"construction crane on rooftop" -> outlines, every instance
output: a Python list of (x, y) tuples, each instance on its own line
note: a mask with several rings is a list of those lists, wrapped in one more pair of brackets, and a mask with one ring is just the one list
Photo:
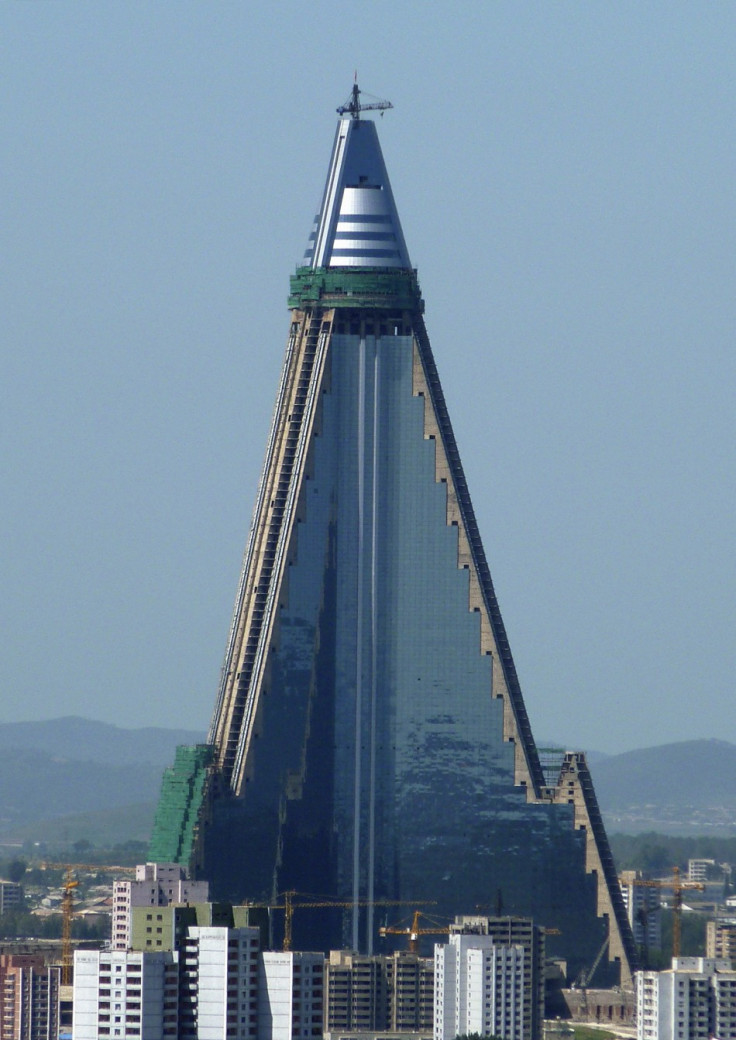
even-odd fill
[(361, 111), (375, 110), (380, 111), (382, 116), (384, 110), (392, 109), (393, 105), (390, 101), (374, 98), (371, 102), (365, 103), (361, 102), (360, 98), (361, 92), (357, 83), (357, 72), (356, 74), (354, 84), (350, 95), (345, 104), (337, 108), (337, 112), (341, 117), (348, 112), (353, 120), (359, 120)]
[[(408, 935), (408, 949), (410, 953), (417, 954), (419, 949), (419, 937), (425, 935), (447, 935), (450, 931), (450, 925), (433, 920), (417, 908), (413, 914), (411, 926), (383, 926), (379, 928), (379, 936), (384, 937), (391, 935)], [(420, 916), (431, 922), (432, 927), (420, 927), (419, 922)]]

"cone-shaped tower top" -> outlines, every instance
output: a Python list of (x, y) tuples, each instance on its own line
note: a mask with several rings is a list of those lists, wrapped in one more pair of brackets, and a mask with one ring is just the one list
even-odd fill
[(345, 117), (338, 122), (329, 170), (320, 209), (316, 217), (302, 265), (314, 268), (379, 268), (412, 269), (374, 123), (357, 117), (365, 107), (358, 102), (344, 108)]

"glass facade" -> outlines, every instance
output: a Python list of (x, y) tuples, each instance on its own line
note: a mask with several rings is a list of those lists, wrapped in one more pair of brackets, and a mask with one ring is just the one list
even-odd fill
[(295, 910), (295, 947), (379, 950), (378, 926), (410, 915), (411, 907), (381, 905), (381, 901), (428, 901), (433, 916), (483, 911), (526, 916), (561, 933), (547, 944), (582, 966), (593, 961), (607, 933), (606, 920), (596, 917), (596, 877), (585, 872), (585, 832), (575, 829), (572, 804), (528, 803), (525, 789), (514, 782), (514, 745), (503, 736), (503, 703), (493, 694), (491, 658), (481, 652), (480, 614), (469, 609), (469, 573), (458, 566), (458, 528), (447, 524), (447, 485), (436, 480), (434, 440), (425, 436), (425, 397), (416, 396), (412, 378), (417, 348), (412, 335), (361, 335), (331, 333), (325, 389), (308, 457), (266, 679), (260, 694), (251, 772), (243, 798), (215, 798), (205, 835), (203, 871), (218, 898), (273, 901), (286, 889), (349, 904), (345, 907)]
[(202, 792), (187, 772), (169, 796), (173, 811), (159, 813), (155, 837), (176, 851), (192, 833), (190, 868), (209, 881), (214, 899), (281, 904), (291, 891), (295, 949), (351, 948), (366, 953), (385, 950), (379, 926), (409, 919), (414, 905), (425, 903), (435, 918), (478, 912), (529, 918), (547, 929), (547, 952), (566, 959), (568, 979), (597, 962), (596, 983), (619, 982), (618, 960), (631, 960), (633, 945), (585, 758), (550, 748), (539, 761), (422, 317), (424, 306), (402, 232), (374, 124), (361, 119), (359, 107), (338, 124), (324, 193), (303, 263), (290, 280), (291, 332), (208, 743), (213, 751)]

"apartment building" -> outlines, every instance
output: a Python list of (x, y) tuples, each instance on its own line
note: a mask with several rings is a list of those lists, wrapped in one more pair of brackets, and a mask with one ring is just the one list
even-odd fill
[(720, 1040), (736, 1040), (736, 972), (730, 971), (730, 962), (711, 958), (691, 957), (673, 958), (671, 969), (663, 972), (636, 972), (637, 1012), (637, 1040), (706, 1040), (715, 1036)]
[[(316, 953), (261, 953), (261, 928), (187, 923), (185, 912), (202, 911), (199, 918), (212, 916), (212, 903), (201, 907), (162, 907), (148, 910), (154, 921), (156, 914), (168, 915), (169, 925), (154, 942), (167, 943), (171, 948), (75, 952), (73, 1040), (262, 1040), (309, 1040), (322, 1035), (324, 1010), (323, 955)], [(147, 908), (135, 908), (139, 917)], [(227, 916), (223, 907), (215, 913)]]
[(208, 881), (194, 881), (187, 879), (185, 870), (177, 863), (148, 863), (136, 866), (136, 880), (116, 880), (113, 885), (112, 948), (118, 950), (127, 950), (131, 945), (132, 910), (136, 907), (164, 907), (175, 904), (206, 903), (209, 897)]
[(5, 880), (0, 880), (0, 915), (7, 913), (19, 908), (22, 904), (23, 900), (23, 889), (22, 884)]
[(47, 965), (42, 954), (1, 954), (0, 959), (0, 1040), (57, 1040), (60, 1030), (59, 1013), (60, 967)]
[(324, 1009), (324, 958), (321, 953), (305, 952), (272, 952), (263, 952), (260, 958), (258, 993), (258, 1023), (257, 1040), (310, 1040), (323, 1035)]
[(658, 883), (645, 880), (641, 871), (627, 870), (618, 876), (627, 916), (632, 929), (635, 943), (644, 950), (657, 951), (661, 950), (661, 923), (662, 919), (661, 904), (661, 889)]
[(736, 968), (736, 921), (732, 918), (728, 920), (718, 920), (708, 921), (706, 925), (706, 948), (705, 953), (707, 958), (729, 961), (732, 968)]
[(434, 960), (403, 951), (387, 955), (365, 955), (343, 950), (330, 951), (325, 968), (326, 994), (326, 1030), (331, 1033), (383, 1032), (388, 1031), (431, 1032), (433, 1023), (433, 994)]
[(447, 943), (435, 945), (434, 1020), (434, 1040), (451, 1040), (458, 1035), (475, 1033), (500, 1037), (504, 1040), (540, 1040), (542, 1024), (543, 992), (544, 935), (529, 919), (464, 917), (458, 918)]
[(178, 997), (179, 971), (178, 954), (170, 952), (108, 951), (76, 950), (74, 958), (73, 1015), (72, 1032), (75, 1040), (162, 1040), (178, 1038)]

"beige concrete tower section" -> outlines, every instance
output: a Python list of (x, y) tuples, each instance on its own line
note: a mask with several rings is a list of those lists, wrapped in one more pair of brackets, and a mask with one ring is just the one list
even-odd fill
[(586, 871), (597, 875), (597, 915), (608, 919), (609, 926), (607, 960), (620, 960), (621, 985), (627, 987), (633, 985), (633, 973), (636, 963), (636, 950), (617, 875), (585, 756), (583, 752), (565, 752), (557, 788), (549, 789), (554, 803), (574, 805), (574, 827), (586, 833)]
[(285, 605), (285, 572), (293, 545), (294, 532), (323, 381), (334, 312), (317, 308), (307, 311), (294, 311), (254, 514), (244, 560), (226, 651), (219, 692), (208, 739), (215, 747), (219, 779), (237, 795), (241, 794), (250, 770), (250, 748), (259, 731), (260, 701), (267, 686), (270, 649), (277, 639), (276, 626), (280, 605)]

